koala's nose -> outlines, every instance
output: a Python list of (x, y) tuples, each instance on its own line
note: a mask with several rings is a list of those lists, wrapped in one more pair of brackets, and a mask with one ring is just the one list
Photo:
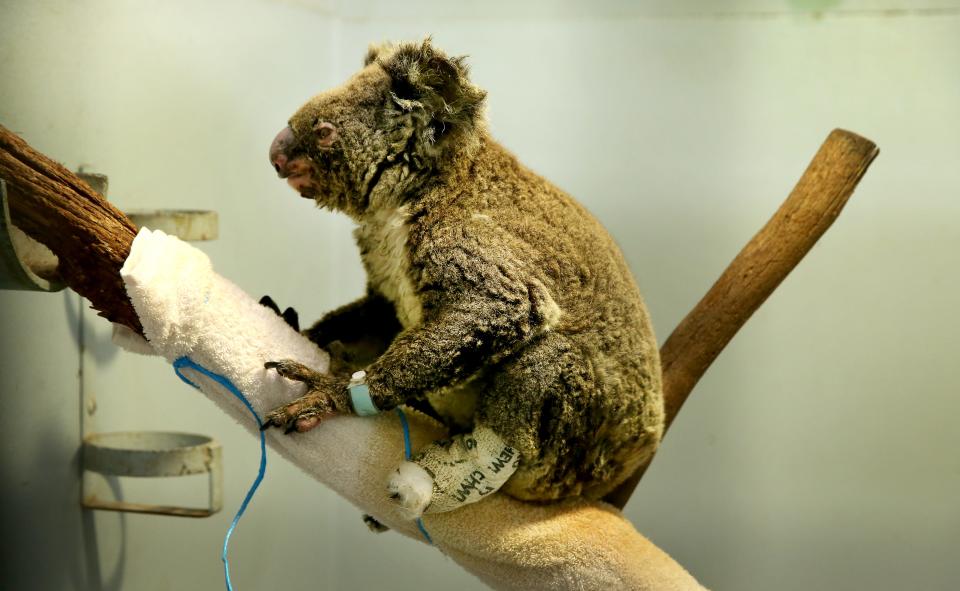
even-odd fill
[(269, 155), (270, 161), (277, 172), (280, 178), (285, 178), (290, 175), (287, 169), (287, 164), (289, 159), (287, 154), (288, 150), (295, 142), (295, 138), (291, 128), (287, 125), (275, 138), (270, 147)]

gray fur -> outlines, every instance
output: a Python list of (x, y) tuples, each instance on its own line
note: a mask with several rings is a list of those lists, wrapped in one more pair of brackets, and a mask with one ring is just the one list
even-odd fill
[[(488, 134), (482, 114), (485, 93), (470, 83), (463, 58), (449, 58), (428, 41), (371, 48), (364, 68), (341, 87), (322, 93), (305, 104), (289, 121), (298, 143), (288, 156), (307, 158), (313, 175), (303, 195), (352, 217), (359, 224), (357, 239), (370, 280), (368, 296), (329, 314), (305, 333), (325, 347), (335, 343), (343, 373), (363, 365), (374, 402), (382, 410), (427, 398), (454, 429), (469, 428), (471, 420), (491, 427), (523, 456), (520, 467), (503, 490), (524, 500), (549, 500), (576, 495), (599, 498), (611, 491), (654, 452), (663, 431), (663, 407), (657, 345), (643, 301), (619, 249), (599, 223), (571, 197), (524, 166)], [(321, 409), (342, 409), (343, 377), (318, 381), (311, 395), (330, 398)], [(333, 147), (319, 147), (312, 130), (325, 121), (338, 127)], [(275, 412), (274, 424), (294, 422), (308, 405), (300, 401)], [(399, 255), (389, 249), (399, 240)]]

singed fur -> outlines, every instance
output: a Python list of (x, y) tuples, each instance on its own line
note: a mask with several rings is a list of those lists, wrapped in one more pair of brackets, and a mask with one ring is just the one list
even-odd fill
[[(452, 426), (487, 425), (521, 453), (520, 468), (503, 489), (519, 499), (550, 500), (579, 494), (598, 499), (612, 490), (653, 453), (663, 432), (663, 407), (656, 341), (641, 296), (618, 247), (597, 220), (567, 194), (527, 168), (490, 136), (483, 121), (484, 92), (470, 83), (464, 59), (447, 57), (428, 41), (370, 48), (364, 68), (342, 86), (313, 97), (288, 122), (298, 142), (289, 157), (308, 159), (313, 173), (304, 193), (322, 205), (348, 214), (359, 224), (355, 235), (369, 279), (367, 296), (325, 316), (305, 334), (343, 354), (334, 367), (365, 369), (372, 397), (379, 409), (428, 400)], [(318, 148), (312, 131), (323, 121), (337, 126), (337, 139), (331, 147)]]

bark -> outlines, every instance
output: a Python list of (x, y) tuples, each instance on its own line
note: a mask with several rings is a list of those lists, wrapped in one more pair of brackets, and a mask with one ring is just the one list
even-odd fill
[(121, 323), (142, 334), (140, 323), (127, 297), (119, 272), (129, 253), (137, 228), (130, 220), (74, 173), (37, 151), (4, 127), (0, 125), (0, 175), (7, 183), (11, 220), (23, 231), (49, 248), (59, 259), (58, 271), (64, 283), (89, 300), (100, 315), (113, 322)]

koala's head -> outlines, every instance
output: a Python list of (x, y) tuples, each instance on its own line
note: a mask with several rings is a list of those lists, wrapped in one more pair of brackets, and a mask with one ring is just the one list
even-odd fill
[(479, 145), (484, 126), (482, 109), (485, 92), (470, 83), (463, 57), (449, 57), (427, 41), (371, 47), (365, 59), (365, 67), (341, 86), (315, 96), (296, 112), (270, 146), (270, 160), (280, 177), (304, 197), (357, 217), (374, 208), (383, 200), (400, 201), (412, 197), (417, 190), (458, 159), (469, 155)]

